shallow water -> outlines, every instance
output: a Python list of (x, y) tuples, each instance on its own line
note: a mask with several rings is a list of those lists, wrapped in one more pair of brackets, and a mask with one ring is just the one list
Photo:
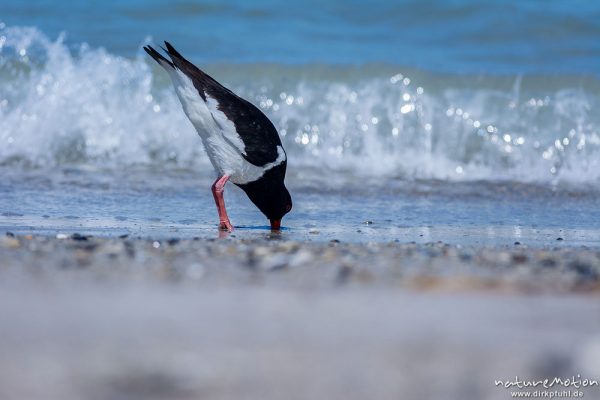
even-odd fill
[[(226, 201), (232, 222), (237, 228), (230, 238), (254, 238), (258, 237), (321, 241), (325, 240), (391, 242), (422, 242), (441, 241), (460, 244), (509, 245), (519, 242), (524, 245), (549, 246), (600, 245), (600, 209), (596, 200), (598, 194), (571, 188), (555, 188), (510, 182), (500, 183), (479, 182), (451, 183), (440, 181), (401, 181), (373, 182), (362, 185), (349, 176), (337, 176), (336, 183), (323, 187), (322, 181), (292, 174), (287, 181), (294, 199), (294, 210), (283, 221), (284, 229), (280, 235), (271, 236), (267, 221), (238, 188), (228, 184), (226, 191)], [(110, 236), (125, 234), (136, 236), (160, 238), (179, 237), (227, 237), (216, 230), (217, 217), (210, 189), (211, 175), (205, 172), (190, 170), (171, 170), (125, 169), (121, 171), (72, 168), (59, 170), (20, 172), (2, 171), (5, 178), (0, 185), (0, 229), (21, 233), (65, 234), (76, 233)]]

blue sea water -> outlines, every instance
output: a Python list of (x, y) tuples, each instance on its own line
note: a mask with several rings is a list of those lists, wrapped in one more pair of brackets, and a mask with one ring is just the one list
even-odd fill
[[(279, 131), (289, 157), (289, 179), (295, 199), (294, 211), (287, 220), (288, 236), (305, 239), (384, 240), (439, 240), (486, 243), (509, 243), (526, 239), (533, 243), (555, 244), (556, 237), (567, 236), (576, 244), (597, 244), (600, 209), (596, 200), (600, 184), (600, 3), (589, 1), (485, 1), (465, 0), (405, 1), (137, 1), (32, 1), (0, 0), (0, 227), (13, 230), (51, 232), (80, 230), (100, 234), (127, 232), (143, 235), (212, 235), (214, 212), (208, 190), (212, 174), (196, 133), (184, 116), (166, 75), (141, 50), (142, 45), (166, 40), (224, 84), (256, 104), (268, 115)], [(264, 219), (234, 187), (229, 192), (236, 224), (260, 228)], [(248, 235), (262, 230), (245, 229)]]
[(84, 42), (95, 48), (104, 47), (111, 53), (129, 57), (134, 56), (148, 36), (160, 41), (167, 39), (179, 46), (196, 61), (203, 63), (223, 63), (346, 64), (385, 63), (440, 72), (486, 74), (586, 74), (599, 76), (600, 70), (600, 3), (584, 0), (563, 1), (557, 0), (435, 0), (426, 2), (415, 0), (390, 1), (386, 0), (358, 1), (351, 0), (231, 1), (152, 0), (60, 1), (35, 1), (3, 0), (1, 19), (10, 26), (34, 26), (53, 39), (65, 31), (69, 46), (75, 48)]

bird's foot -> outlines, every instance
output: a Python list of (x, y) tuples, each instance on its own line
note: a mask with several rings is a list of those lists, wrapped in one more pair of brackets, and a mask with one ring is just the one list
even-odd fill
[(221, 221), (219, 225), (219, 230), (223, 231), (232, 232), (234, 228), (233, 227), (229, 220), (224, 220), (226, 221)]

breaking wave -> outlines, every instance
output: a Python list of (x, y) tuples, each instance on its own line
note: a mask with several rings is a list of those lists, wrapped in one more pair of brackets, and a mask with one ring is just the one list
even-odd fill
[[(272, 120), (281, 133), (289, 158), (290, 168), (344, 171), (365, 176), (391, 176), (409, 179), (506, 179), (522, 181), (593, 183), (600, 179), (600, 83), (597, 78), (581, 76), (468, 76), (444, 75), (387, 65), (343, 66), (262, 64), (258, 65), (209, 65), (205, 68), (218, 79), (258, 105)], [(84, 45), (69, 49), (61, 36), (53, 40), (35, 28), (5, 26), (0, 23), (0, 164), (33, 167), (78, 164), (112, 167), (135, 165), (171, 165), (181, 167), (209, 165), (197, 135), (184, 115), (165, 74), (141, 51), (130, 59)]]

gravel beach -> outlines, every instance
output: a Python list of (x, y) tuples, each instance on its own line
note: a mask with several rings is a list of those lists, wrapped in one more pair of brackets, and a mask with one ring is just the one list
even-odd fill
[[(588, 248), (469, 247), (434, 243), (349, 244), (336, 242), (306, 243), (285, 240), (284, 234), (251, 240), (101, 238), (77, 235), (53, 237), (5, 235), (0, 240), (0, 399), (200, 399), (400, 399), (510, 399), (510, 390), (495, 386), (494, 380), (579, 376), (600, 379), (600, 250)], [(600, 398), (600, 389), (593, 387), (583, 389), (587, 399)]]
[(70, 279), (123, 285), (140, 281), (162, 285), (191, 285), (202, 288), (219, 286), (232, 287), (269, 287), (287, 289), (324, 289), (343, 286), (421, 290), (507, 292), (563, 294), (567, 293), (600, 294), (600, 249), (584, 247), (527, 247), (522, 245), (489, 247), (451, 245), (440, 242), (423, 244), (411, 243), (342, 243), (337, 240), (326, 242), (298, 242), (285, 240), (285, 234), (265, 234), (264, 239), (179, 239), (153, 240), (123, 236), (119, 238), (101, 238), (76, 234), (72, 235), (59, 234), (56, 238), (26, 235), (18, 236), (8, 233), (0, 242), (1, 273), (5, 279), (21, 279), (46, 282), (64, 281)]

